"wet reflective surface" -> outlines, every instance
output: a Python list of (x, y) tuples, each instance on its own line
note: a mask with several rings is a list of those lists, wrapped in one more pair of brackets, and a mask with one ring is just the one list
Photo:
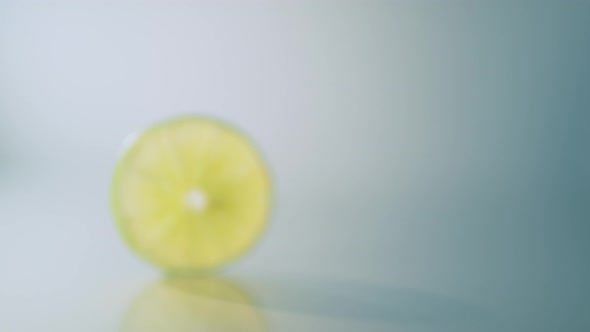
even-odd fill
[(177, 277), (170, 277), (151, 283), (135, 297), (121, 319), (120, 332), (199, 331), (250, 331), (254, 332), (289, 331), (304, 327), (309, 331), (387, 331), (395, 328), (402, 331), (461, 331), (491, 329), (498, 326), (498, 321), (480, 308), (464, 302), (415, 290), (381, 287), (358, 283), (338, 281), (282, 278)]
[[(586, 116), (589, 105), (587, 98), (590, 18), (589, 1), (529, 1), (448, 2), (436, 1), (231, 1), (143, 1), (0, 0), (0, 331), (102, 332), (126, 330), (267, 331), (530, 332), (590, 332), (588, 171)], [(114, 228), (108, 206), (109, 184), (119, 147), (127, 135), (161, 119), (191, 111), (226, 119), (248, 132), (267, 157), (275, 180), (272, 222), (256, 248), (234, 264), (219, 279), (181, 282), (160, 280), (157, 269), (144, 263), (127, 248)]]

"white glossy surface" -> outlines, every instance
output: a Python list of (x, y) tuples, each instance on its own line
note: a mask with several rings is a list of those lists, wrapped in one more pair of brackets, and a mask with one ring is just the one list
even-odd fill
[[(587, 331), (588, 315), (587, 164), (581, 114), (587, 111), (587, 69), (588, 3), (552, 1), (433, 2), (425, 1), (116, 1), (7, 1), (0, 2), (0, 331), (116, 331), (140, 290), (158, 282), (158, 273), (131, 253), (116, 234), (107, 208), (110, 174), (125, 136), (165, 117), (188, 112), (202, 112), (229, 120), (250, 134), (266, 155), (274, 175), (275, 200), (272, 224), (257, 247), (225, 272), (261, 303), (255, 309), (269, 322), (267, 331)], [(199, 302), (232, 306), (202, 296)]]

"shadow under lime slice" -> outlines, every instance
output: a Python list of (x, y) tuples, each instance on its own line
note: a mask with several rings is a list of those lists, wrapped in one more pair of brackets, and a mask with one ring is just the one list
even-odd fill
[(268, 173), (260, 155), (251, 142), (237, 130), (219, 121), (199, 116), (184, 116), (157, 124), (138, 135), (128, 147), (116, 166), (111, 189), (111, 206), (119, 230), (130, 246), (143, 257), (170, 272), (197, 272), (217, 267), (240, 255), (254, 243), (266, 222), (269, 205), (270, 187)]

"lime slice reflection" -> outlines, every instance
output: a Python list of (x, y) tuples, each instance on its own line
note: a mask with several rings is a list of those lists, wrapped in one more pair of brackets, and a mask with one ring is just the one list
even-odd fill
[(192, 332), (196, 331), (219, 332), (223, 331), (260, 332), (266, 331), (265, 323), (259, 311), (253, 304), (248, 295), (237, 285), (229, 281), (218, 278), (208, 277), (210, 278), (173, 278), (165, 279), (149, 286), (138, 295), (122, 319), (120, 332)]

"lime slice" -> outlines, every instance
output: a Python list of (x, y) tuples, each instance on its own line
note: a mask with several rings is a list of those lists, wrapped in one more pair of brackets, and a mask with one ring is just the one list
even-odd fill
[(216, 278), (194, 279), (190, 278), (184, 279), (167, 279), (149, 286), (138, 295), (122, 318), (120, 328), (120, 332), (146, 332), (219, 331), (262, 332), (266, 331), (266, 323), (260, 312), (255, 306), (247, 293), (236, 284), (229, 281)]
[(184, 116), (162, 122), (144, 131), (131, 142), (116, 166), (111, 187), (111, 207), (119, 230), (132, 249), (149, 261), (170, 272), (187, 272), (206, 270), (216, 267), (240, 255), (254, 243), (266, 222), (269, 207), (270, 187), (269, 176), (260, 156), (249, 140), (235, 129), (217, 120), (198, 116)]

